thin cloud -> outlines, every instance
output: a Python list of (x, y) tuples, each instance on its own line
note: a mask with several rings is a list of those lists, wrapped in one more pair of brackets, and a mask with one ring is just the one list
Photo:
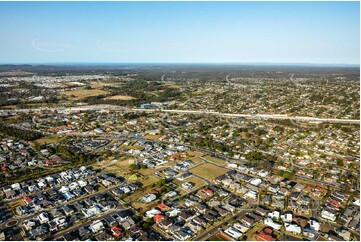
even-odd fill
[(69, 45), (64, 43), (60, 43), (45, 41), (40, 41), (36, 39), (33, 39), (32, 44), (33, 47), (38, 50), (44, 52), (60, 52), (64, 50), (65, 48), (69, 47)]

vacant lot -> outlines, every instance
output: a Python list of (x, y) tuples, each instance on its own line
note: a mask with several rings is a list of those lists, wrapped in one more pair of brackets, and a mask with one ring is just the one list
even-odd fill
[(183, 195), (190, 191), (188, 191), (184, 190), (181, 186), (183, 183), (188, 182), (194, 183), (192, 184), (195, 186), (191, 189), (192, 191), (197, 189), (207, 184), (206, 183), (204, 180), (203, 180), (199, 178), (194, 176), (190, 176), (190, 177), (182, 181), (176, 180), (178, 179), (173, 180), (173, 183), (179, 186), (178, 192), (180, 192), (180, 195)]
[(19, 199), (20, 200), (11, 201), (13, 202), (8, 203), (8, 206), (12, 209), (14, 209), (19, 206), (24, 206), (25, 204), (23, 200)]
[(93, 82), (89, 82), (89, 83), (91, 87), (92, 88), (97, 89), (97, 88), (113, 86), (118, 86), (121, 84), (116, 82), (110, 81), (100, 81), (102, 82), (95, 81), (91, 81)]
[(88, 90), (84, 89), (78, 89), (80, 90), (75, 90), (62, 92), (62, 94), (66, 95), (68, 97), (72, 100), (78, 100), (86, 98), (92, 96), (97, 96), (109, 94), (109, 92), (103, 90), (95, 89)]
[(113, 173), (114, 173), (118, 176), (129, 176), (133, 173), (129, 170), (130, 161), (134, 160), (132, 158), (122, 157), (118, 159), (114, 159), (110, 158), (109, 160), (106, 160), (99, 162), (94, 163), (93, 166), (96, 169), (103, 169), (104, 172)]
[(196, 165), (201, 164), (199, 163), (204, 163), (204, 162), (201, 158), (197, 157), (192, 158), (189, 160), (192, 160), (195, 164)]
[(128, 146), (123, 144), (119, 146), (121, 147), (119, 148), (133, 149), (138, 150), (142, 150), (145, 148), (142, 146), (140, 146), (134, 143), (137, 143), (135, 142), (132, 144), (128, 145)]
[(153, 135), (149, 134), (145, 136), (144, 135), (144, 139), (158, 140), (160, 136), (161, 135)]
[(199, 157), (205, 155), (201, 152), (190, 150), (189, 150), (185, 152), (189, 155), (187, 156), (194, 157)]
[(226, 173), (228, 171), (227, 169), (218, 167), (212, 164), (204, 164), (190, 170), (193, 173), (209, 180), (212, 180), (217, 177), (221, 175)]
[(109, 100), (132, 100), (137, 99), (131, 96), (123, 95), (114, 95), (116, 96), (112, 96), (104, 98), (104, 99)]
[(57, 136), (48, 136), (41, 138), (34, 141), (41, 145), (43, 145), (49, 143), (58, 143), (61, 138)]
[(209, 156), (205, 156), (204, 158), (209, 161), (219, 165), (225, 165), (227, 162), (225, 160), (221, 159), (211, 156), (207, 155)]

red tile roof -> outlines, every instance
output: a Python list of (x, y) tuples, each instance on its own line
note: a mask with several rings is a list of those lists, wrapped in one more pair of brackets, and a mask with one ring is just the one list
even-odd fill
[(271, 228), (267, 227), (263, 230), (263, 231), (268, 234), (272, 234), (273, 230)]
[(319, 186), (316, 186), (315, 189), (319, 191), (324, 191), (325, 189)]
[(258, 234), (257, 239), (257, 240), (262, 241), (276, 241), (276, 240), (273, 236), (262, 231), (262, 232)]
[(119, 237), (123, 234), (123, 229), (117, 226), (113, 226), (111, 229), (112, 232), (114, 236)]
[(166, 204), (162, 203), (158, 205), (157, 204), (157, 208), (158, 208), (162, 211), (170, 209), (169, 208)]
[(155, 222), (158, 223), (167, 217), (163, 216), (165, 215), (158, 214), (153, 217)]
[(26, 203), (28, 203), (32, 202), (32, 199), (30, 197), (24, 196), (23, 198)]
[(206, 189), (201, 190), (209, 196), (213, 195), (213, 191), (209, 189), (208, 189), (204, 188)]

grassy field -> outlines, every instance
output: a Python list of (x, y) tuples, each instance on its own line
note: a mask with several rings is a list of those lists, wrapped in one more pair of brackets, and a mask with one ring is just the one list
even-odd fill
[(228, 171), (227, 169), (218, 167), (212, 164), (204, 164), (190, 170), (191, 172), (209, 180), (212, 180), (217, 177), (224, 174)]
[(144, 212), (159, 203), (159, 199), (157, 199), (154, 201), (150, 203), (143, 203), (137, 200), (140, 198), (148, 194), (152, 193), (156, 193), (159, 192), (155, 189), (141, 189), (136, 191), (132, 194), (131, 195), (124, 198), (124, 201), (133, 203), (132, 204), (132, 208), (133, 207), (137, 209), (139, 208), (143, 209)]
[(91, 88), (95, 88), (95, 89), (108, 86), (119, 86), (120, 83), (109, 81), (104, 81), (100, 82), (94, 81), (89, 83), (91, 87)]
[(132, 149), (141, 150), (145, 148), (142, 146), (140, 146), (136, 144), (137, 142), (138, 141), (133, 141), (132, 143), (132, 141), (127, 145), (124, 144), (125, 142), (119, 146), (121, 148)]
[(189, 150), (185, 152), (189, 155), (187, 156), (195, 157), (199, 157), (204, 155), (204, 153), (196, 151)]
[(144, 187), (146, 187), (159, 181), (159, 179), (158, 179), (154, 176), (147, 176), (143, 178), (140, 182), (142, 183)]
[(201, 163), (204, 162), (203, 160), (198, 157), (194, 157), (194, 158), (189, 159), (192, 160), (195, 164), (196, 165)]
[(15, 109), (18, 107), (15, 105), (8, 105), (6, 106), (1, 106), (1, 108), (8, 109)]
[[(46, 103), (41, 103), (37, 102), (35, 103), (31, 103), (31, 101), (24, 103), (27, 107), (42, 107), (50, 105)], [(18, 107), (15, 105), (8, 105), (6, 106), (1, 106), (1, 108), (8, 109), (15, 109)]]
[(205, 185), (205, 181), (197, 177), (193, 176), (190, 177), (182, 181), (177, 180), (173, 180), (173, 183), (180, 187), (179, 188), (180, 195), (183, 195), (187, 193), (189, 191), (184, 191), (186, 190), (182, 189), (181, 185), (186, 182), (190, 182), (194, 184), (194, 188), (193, 186), (192, 190), (195, 190), (199, 188), (204, 185)]
[(143, 146), (135, 145), (128, 145), (128, 146), (123, 144), (119, 146), (121, 147), (120, 148), (132, 149), (137, 150), (142, 150), (145, 148)]
[(106, 160), (99, 162), (94, 163), (93, 166), (96, 169), (103, 169), (104, 172), (114, 173), (118, 176), (129, 176), (131, 175), (131, 171), (129, 169), (129, 165), (130, 165), (129, 161), (133, 159), (131, 158), (122, 158), (115, 160), (111, 158), (108, 160)]
[(106, 100), (132, 100), (137, 99), (131, 96), (121, 95), (114, 95), (116, 96), (112, 96), (104, 98)]
[(8, 202), (8, 206), (12, 209), (15, 209), (16, 207), (25, 205), (24, 201), (22, 199), (18, 199), (18, 200), (13, 201), (9, 203)]
[(109, 92), (97, 89), (85, 90), (87, 89), (78, 89), (80, 90), (75, 90), (62, 92), (62, 94), (66, 95), (70, 100), (79, 100), (92, 96), (97, 96), (109, 94)]
[[(150, 169), (146, 168), (148, 169), (142, 169), (137, 171), (145, 177), (152, 176), (154, 175), (154, 173), (158, 170), (156, 169)], [(164, 168), (165, 167), (161, 168), (164, 169)], [(160, 168), (159, 170), (161, 170)]]
[(160, 136), (161, 135), (155, 135), (147, 134), (149, 135), (145, 135), (144, 138), (145, 139), (158, 140)]
[(49, 143), (58, 143), (61, 138), (57, 136), (49, 136), (35, 140), (35, 142), (39, 143), (41, 145)]
[(205, 159), (216, 164), (221, 165), (225, 165), (227, 162), (225, 160), (214, 157), (208, 155), (204, 157)]

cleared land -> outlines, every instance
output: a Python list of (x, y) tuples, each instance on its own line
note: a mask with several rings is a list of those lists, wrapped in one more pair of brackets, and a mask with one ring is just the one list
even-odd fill
[(204, 164), (190, 170), (193, 173), (209, 180), (212, 180), (217, 177), (221, 175), (226, 173), (228, 170), (224, 168), (221, 168), (212, 164)]
[(157, 189), (141, 189), (139, 190), (138, 190), (129, 196), (125, 197), (124, 200), (124, 201), (129, 202), (133, 205), (131, 206), (134, 207), (136, 209), (140, 208), (141, 209), (144, 211), (149, 209), (150, 207), (154, 207), (160, 201), (156, 200), (150, 203), (143, 203), (137, 200), (140, 198), (148, 194), (153, 193), (158, 193)]
[(221, 159), (211, 156), (207, 155), (209, 156), (206, 156), (202, 157), (209, 161), (219, 165), (225, 165), (227, 162), (225, 160)]
[[(186, 193), (197, 189), (204, 185), (206, 185), (205, 181), (199, 178), (194, 176), (190, 176), (190, 177), (182, 181), (176, 180), (178, 179), (173, 180), (173, 183), (179, 186), (178, 192), (182, 195), (186, 194)], [(182, 187), (181, 187), (183, 183), (188, 182), (189, 182), (193, 183), (194, 187), (189, 191), (184, 190)]]
[(161, 135), (153, 135), (149, 134), (145, 136), (144, 135), (144, 139), (158, 140), (160, 136)]
[(95, 88), (99, 88), (109, 86), (119, 86), (120, 83), (109, 81), (103, 81), (101, 82), (91, 82), (89, 83), (91, 87), (97, 89)]
[(128, 145), (123, 145), (125, 144), (120, 145), (120, 148), (132, 149), (139, 150), (143, 150), (144, 148), (145, 147), (141, 146), (135, 144), (137, 142), (133, 142), (135, 143)]
[(114, 159), (110, 158), (109, 160), (105, 160), (100, 162), (97, 162), (93, 164), (93, 167), (97, 169), (104, 169), (103, 171), (105, 172), (114, 173), (119, 176), (129, 176), (134, 173), (129, 170), (130, 160), (134, 160), (131, 158), (123, 157), (119, 159)]
[(189, 150), (185, 152), (190, 156), (192, 156), (197, 157), (205, 155), (201, 152)]
[(48, 137), (44, 137), (36, 140), (34, 141), (41, 145), (49, 143), (58, 143), (61, 138), (57, 136), (46, 136)]
[(137, 99), (131, 96), (123, 95), (114, 95), (116, 96), (112, 96), (104, 98), (106, 100), (132, 100)]
[(201, 158), (197, 157), (192, 158), (189, 160), (192, 160), (195, 164), (196, 165), (197, 165), (204, 162)]
[(79, 99), (83, 99), (92, 96), (97, 96), (109, 94), (109, 92), (103, 90), (95, 89), (88, 90), (82, 89), (78, 89), (80, 90), (75, 90), (62, 92), (62, 93), (71, 99), (75, 100)]

